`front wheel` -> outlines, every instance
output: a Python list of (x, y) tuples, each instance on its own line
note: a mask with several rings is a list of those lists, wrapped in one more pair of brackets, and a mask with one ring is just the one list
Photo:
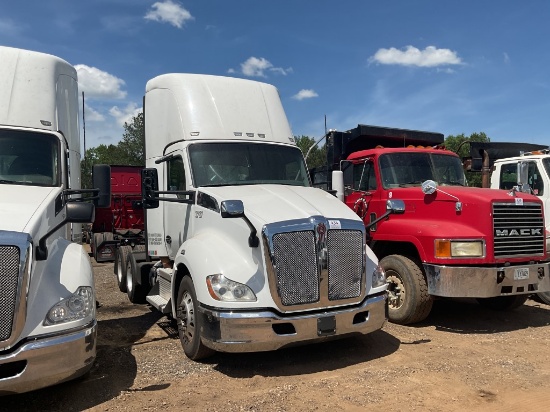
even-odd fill
[(500, 296), (488, 298), (477, 298), (478, 303), (484, 307), (494, 310), (512, 310), (521, 306), (525, 303), (529, 296), (530, 295), (514, 295), (510, 296)]
[(425, 319), (429, 314), (433, 305), (433, 299), (429, 294), (426, 279), (421, 268), (417, 264), (407, 257), (399, 255), (389, 255), (381, 260), (380, 264), (385, 271), (388, 283), (388, 317), (391, 322), (399, 324), (409, 324), (419, 322)]
[(202, 321), (198, 313), (198, 305), (192, 279), (188, 276), (185, 276), (180, 283), (176, 305), (177, 305), (177, 322), (180, 341), (184, 351), (187, 357), (193, 360), (199, 360), (215, 354), (213, 350), (207, 347), (202, 343), (201, 338)]

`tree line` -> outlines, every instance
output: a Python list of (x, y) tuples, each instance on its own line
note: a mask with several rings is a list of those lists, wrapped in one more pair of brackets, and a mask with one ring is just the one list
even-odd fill
[[(144, 135), (144, 115), (141, 111), (128, 122), (124, 122), (124, 131), (121, 141), (115, 145), (111, 144), (107, 145), (101, 144), (86, 150), (85, 155), (81, 162), (83, 188), (91, 188), (91, 173), (92, 165), (97, 164), (145, 166)], [(326, 163), (326, 148), (323, 141), (317, 145), (315, 139), (308, 136), (295, 136), (295, 142), (304, 155), (308, 155), (306, 161), (309, 168), (321, 166)], [(484, 133), (480, 132), (467, 136), (463, 134), (457, 135), (450, 135), (445, 138), (444, 144), (446, 148), (458, 154), (461, 159), (470, 155), (468, 142), (490, 142), (490, 138)], [(481, 187), (481, 177), (479, 173), (466, 171), (466, 177), (470, 186)]]

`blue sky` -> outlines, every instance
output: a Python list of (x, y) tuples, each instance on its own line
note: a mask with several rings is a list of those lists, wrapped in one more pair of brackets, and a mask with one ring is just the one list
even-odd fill
[(87, 0), (25, 0), (5, 3), (0, 14), (0, 45), (29, 49), (57, 55), (74, 65), (78, 69), (80, 87), (86, 95), (86, 147), (119, 142), (122, 136), (124, 121), (128, 121), (140, 110), (146, 81), (160, 74), (174, 72), (204, 73), (253, 79), (273, 84), (278, 88), (294, 134), (320, 138), (324, 133), (326, 115), (328, 128), (345, 130), (364, 124), (433, 131), (451, 135), (484, 132), (494, 141), (522, 141), (550, 145), (550, 2), (545, 0), (519, 1), (453, 1), (403, 0), (399, 1), (251, 0)]

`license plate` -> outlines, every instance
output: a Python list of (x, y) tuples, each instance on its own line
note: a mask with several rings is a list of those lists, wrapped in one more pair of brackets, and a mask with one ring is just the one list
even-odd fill
[(514, 271), (514, 280), (524, 280), (529, 278), (529, 268), (516, 268)]

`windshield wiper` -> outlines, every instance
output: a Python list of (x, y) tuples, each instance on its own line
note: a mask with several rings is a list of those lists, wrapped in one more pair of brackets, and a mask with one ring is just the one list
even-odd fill
[(406, 183), (401, 183), (400, 182), (399, 187), (407, 187), (413, 185), (419, 185), (423, 183), (420, 181), (411, 181)]
[(8, 184), (19, 183), (18, 181), (8, 180), (0, 179), (0, 184)]

